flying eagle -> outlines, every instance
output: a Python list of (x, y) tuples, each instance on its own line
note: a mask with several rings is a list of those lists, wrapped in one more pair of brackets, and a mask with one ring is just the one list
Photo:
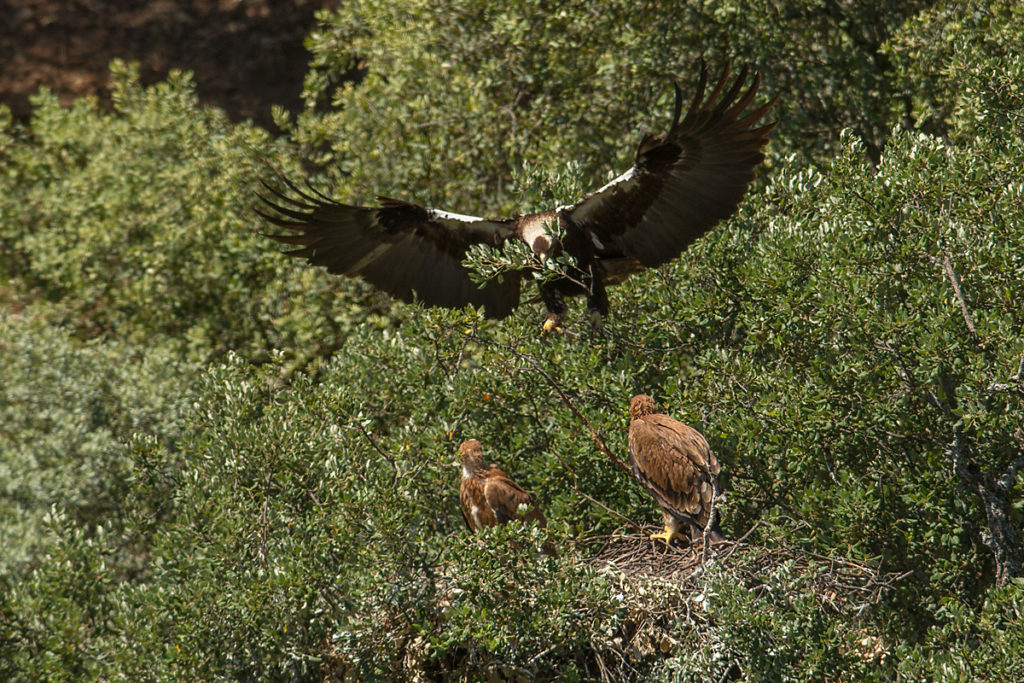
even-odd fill
[(667, 545), (674, 538), (687, 539), (683, 532), (689, 529), (689, 539), (694, 540), (701, 538), (706, 527), (711, 541), (725, 540), (715, 520), (709, 525), (714, 499), (722, 494), (717, 478), (721, 468), (705, 438), (696, 430), (666, 415), (657, 413), (654, 400), (649, 396), (641, 394), (631, 398), (629, 409), (631, 420), (628, 437), (629, 460), (634, 476), (641, 482), (662, 509), (664, 532), (652, 535), (651, 539), (663, 539)]
[(597, 321), (608, 313), (606, 285), (617, 284), (636, 271), (669, 262), (720, 221), (734, 213), (752, 180), (774, 122), (757, 126), (775, 99), (750, 110), (761, 81), (755, 72), (747, 88), (748, 66), (730, 84), (728, 64), (708, 93), (708, 68), (702, 63), (697, 88), (687, 112), (682, 116), (683, 94), (676, 82), (673, 121), (666, 136), (645, 135), (640, 143), (631, 169), (570, 205), (510, 218), (479, 218), (382, 197), (375, 208), (338, 203), (310, 186), (305, 191), (284, 178), (294, 197), (263, 183), (275, 197), (259, 196), (274, 212), (257, 212), (269, 221), (292, 232), (269, 237), (301, 248), (286, 252), (337, 274), (360, 277), (405, 302), (417, 299), (427, 306), (459, 308), (469, 304), (483, 308), (488, 318), (507, 317), (520, 303), (521, 281), (533, 277), (530, 269), (509, 270), (477, 286), (462, 261), (473, 244), (500, 250), (511, 240), (522, 240), (542, 262), (565, 251), (574, 264), (559, 278), (544, 280), (539, 291), (547, 310), (544, 331), (555, 329), (567, 309), (562, 297), (586, 294), (590, 313)]
[(460, 489), (460, 502), (464, 518), (469, 529), (475, 532), (485, 527), (503, 524), (513, 520), (537, 521), (542, 528), (547, 524), (545, 517), (530, 495), (509, 478), (502, 470), (486, 463), (481, 444), (477, 439), (470, 439), (459, 445), (463, 470)]

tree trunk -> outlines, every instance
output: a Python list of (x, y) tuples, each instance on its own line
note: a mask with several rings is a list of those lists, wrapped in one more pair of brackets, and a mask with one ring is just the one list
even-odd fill
[(1024, 464), (1024, 453), (1020, 454), (997, 480), (984, 473), (970, 456), (962, 457), (969, 449), (964, 446), (959, 429), (952, 448), (955, 466), (962, 481), (977, 493), (984, 507), (988, 531), (982, 534), (982, 542), (992, 551), (995, 562), (995, 584), (1002, 587), (1013, 578), (1024, 576), (1024, 565), (1018, 530), (1014, 527), (1010, 516), (1011, 502), (1010, 494), (1019, 470)]

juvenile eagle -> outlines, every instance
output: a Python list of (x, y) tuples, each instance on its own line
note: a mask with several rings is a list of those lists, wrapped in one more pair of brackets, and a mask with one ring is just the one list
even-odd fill
[[(641, 394), (631, 398), (629, 409), (631, 420), (628, 437), (629, 460), (634, 474), (661, 507), (665, 532), (652, 535), (651, 539), (663, 539), (667, 545), (674, 538), (686, 539), (684, 532), (688, 530), (690, 540), (700, 539), (709, 522), (714, 498), (721, 495), (718, 479), (720, 467), (705, 438), (696, 430), (666, 415), (657, 413), (654, 400), (649, 396)], [(715, 519), (708, 530), (710, 541), (725, 540)]]
[[(481, 443), (474, 438), (460, 444), (460, 452), (463, 469), (460, 490), (460, 502), (464, 518), (469, 529), (474, 532), (488, 526), (494, 526), (516, 520), (537, 521), (540, 527), (546, 527), (546, 519), (530, 495), (516, 484), (501, 470), (485, 462)], [(521, 513), (520, 506), (525, 507)]]
[(277, 241), (301, 247), (288, 253), (334, 273), (360, 277), (405, 302), (418, 298), (424, 305), (457, 308), (470, 304), (483, 307), (488, 318), (507, 317), (520, 303), (521, 280), (531, 278), (530, 269), (508, 271), (477, 287), (462, 261), (471, 245), (483, 244), (499, 251), (507, 241), (522, 240), (541, 260), (564, 251), (575, 264), (560, 278), (544, 281), (539, 290), (548, 312), (544, 331), (554, 329), (567, 309), (562, 296), (586, 295), (591, 314), (596, 320), (608, 314), (606, 285), (619, 283), (632, 273), (670, 261), (703, 234), (735, 211), (764, 157), (762, 150), (775, 123), (757, 126), (775, 99), (749, 110), (761, 82), (755, 73), (747, 88), (748, 68), (744, 67), (728, 88), (728, 64), (708, 93), (708, 68), (702, 64), (697, 88), (686, 114), (682, 116), (683, 93), (676, 82), (673, 121), (665, 137), (648, 134), (640, 142), (633, 167), (601, 188), (568, 205), (542, 212), (501, 219), (480, 218), (424, 207), (405, 201), (380, 197), (378, 207), (353, 206), (334, 201), (310, 187), (306, 191), (285, 180), (295, 197), (264, 184), (274, 197), (259, 196), (274, 211), (259, 215), (292, 233), (269, 235)]

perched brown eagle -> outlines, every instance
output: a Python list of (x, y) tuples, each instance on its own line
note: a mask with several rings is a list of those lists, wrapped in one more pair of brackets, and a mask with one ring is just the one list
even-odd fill
[(516, 484), (501, 470), (485, 462), (481, 443), (474, 438), (460, 444), (460, 453), (463, 467), (460, 491), (460, 502), (464, 518), (470, 531), (477, 531), (484, 527), (507, 523), (512, 520), (535, 521), (542, 527), (546, 527), (546, 519), (530, 495)]
[[(641, 394), (631, 398), (629, 409), (631, 420), (628, 437), (629, 459), (634, 475), (645, 487), (662, 509), (664, 532), (652, 535), (651, 539), (663, 539), (667, 545), (674, 538), (687, 539), (683, 532), (689, 531), (688, 537), (692, 540), (700, 539), (709, 523), (714, 499), (722, 494), (717, 478), (721, 468), (705, 438), (696, 430), (666, 415), (657, 413), (654, 400), (649, 396)], [(725, 540), (715, 519), (707, 530), (711, 541)]]
[(502, 219), (487, 219), (419, 206), (415, 203), (380, 197), (378, 207), (353, 206), (334, 201), (310, 187), (306, 191), (285, 180), (294, 197), (263, 183), (276, 198), (260, 197), (274, 212), (259, 212), (267, 220), (294, 233), (269, 235), (278, 241), (301, 247), (288, 253), (334, 273), (360, 277), (403, 301), (420, 300), (424, 305), (457, 308), (470, 304), (483, 307), (487, 317), (503, 318), (519, 305), (521, 280), (532, 277), (529, 269), (507, 271), (477, 286), (462, 261), (471, 246), (479, 244), (498, 250), (507, 242), (520, 239), (542, 260), (565, 251), (575, 264), (560, 278), (545, 280), (539, 291), (548, 311), (545, 332), (555, 328), (567, 308), (562, 296), (586, 294), (591, 315), (598, 319), (609, 311), (605, 285), (619, 283), (632, 273), (670, 261), (703, 234), (735, 211), (752, 180), (773, 123), (757, 126), (775, 99), (749, 110), (761, 81), (756, 73), (746, 88), (749, 68), (745, 67), (729, 86), (728, 64), (708, 93), (708, 68), (702, 64), (698, 84), (688, 111), (682, 116), (683, 94), (676, 83), (673, 121), (665, 137), (648, 134), (640, 142), (632, 168), (574, 203), (543, 212)]

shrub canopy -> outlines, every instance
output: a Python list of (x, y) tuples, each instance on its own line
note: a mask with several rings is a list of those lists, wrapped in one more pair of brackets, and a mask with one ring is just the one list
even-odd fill
[[(1022, 11), (1016, 3), (727, 1), (664, 5), (515, 3), (344, 3), (311, 34), (305, 112), (275, 114), (287, 133), (279, 138), (198, 104), (187, 74), (144, 88), (131, 67), (116, 64), (113, 112), (84, 100), (64, 109), (43, 92), (27, 125), (0, 116), (0, 436), (0, 676), (11, 680), (225, 678), (252, 679), (537, 678), (809, 680), (846, 672), (851, 679), (1022, 679), (1022, 467), (1024, 463), (1024, 243)], [(643, 130), (662, 130), (671, 111), (671, 75), (688, 88), (700, 57), (752, 61), (763, 74), (765, 93), (781, 92), (768, 163), (738, 213), (673, 262), (610, 290), (613, 315), (602, 329), (589, 328), (579, 302), (571, 306), (566, 335), (540, 339), (541, 305), (529, 303), (505, 321), (397, 303), (357, 281), (337, 279), (277, 255), (252, 211), (258, 176), (303, 173), (342, 201), (365, 203), (378, 193), (479, 215), (523, 211), (570, 199), (628, 167)], [(595, 445), (590, 426), (613, 452), (625, 457), (628, 398), (641, 391), (706, 435), (725, 472), (724, 530), (748, 545), (684, 575), (606, 566), (611, 547), (662, 567), (631, 523), (652, 526), (658, 514), (650, 498)], [(457, 509), (457, 444), (471, 437), (538, 500), (550, 522), (547, 532), (520, 523), (470, 536)], [(560, 550), (558, 559), (537, 552), (548, 533)]]

